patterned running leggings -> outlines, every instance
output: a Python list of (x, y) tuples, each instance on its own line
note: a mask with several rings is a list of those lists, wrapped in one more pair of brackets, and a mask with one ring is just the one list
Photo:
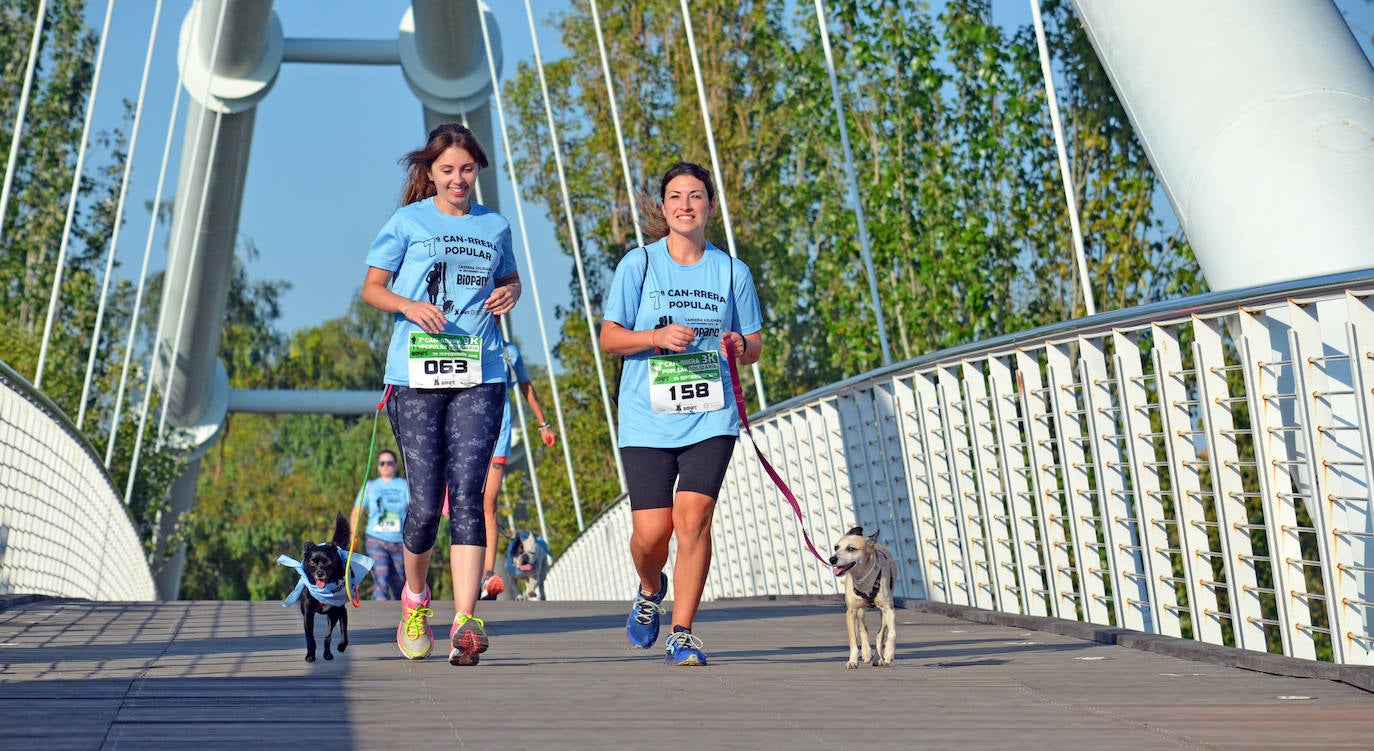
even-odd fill
[(374, 585), (373, 600), (400, 600), (405, 581), (405, 573), (401, 543), (384, 541), (370, 535), (365, 535), (365, 549), (368, 556), (374, 563), (372, 574)]
[(419, 554), (431, 550), (436, 540), (446, 488), (449, 496), (451, 544), (485, 547), (486, 533), (483, 506), (483, 485), (501, 425), (506, 384), (490, 383), (463, 389), (415, 389), (396, 386), (387, 404), (388, 415), (403, 458), (410, 493), (408, 514), (402, 531), (405, 550)]

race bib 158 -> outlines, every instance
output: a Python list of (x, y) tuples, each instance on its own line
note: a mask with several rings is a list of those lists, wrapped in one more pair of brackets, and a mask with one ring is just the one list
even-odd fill
[(652, 411), (659, 413), (678, 414), (713, 411), (724, 407), (724, 389), (720, 374), (719, 355), (715, 352), (694, 352), (651, 356), (648, 360), (650, 399)]

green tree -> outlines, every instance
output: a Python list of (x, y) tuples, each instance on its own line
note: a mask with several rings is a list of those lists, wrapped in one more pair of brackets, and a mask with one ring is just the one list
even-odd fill
[[(84, 23), (84, 1), (55, 0), (47, 5), (39, 59), (24, 121), (0, 250), (0, 286), (7, 304), (0, 311), (0, 358), (24, 375), (33, 377), (37, 370), (91, 84), (97, 39)], [(93, 338), (103, 275), (104, 261), (114, 224), (119, 180), (126, 158), (123, 135), (117, 131), (91, 135), (50, 335), (41, 387), (74, 420), (82, 411), (81, 398), (92, 347), (95, 351), (83, 429), (99, 452), (111, 443), (113, 409), (123, 356), (124, 337), (118, 334), (128, 329), (134, 291), (127, 279), (112, 284), (100, 337)], [(15, 0), (0, 0), (0, 161), (7, 164), (38, 4)], [(148, 441), (138, 459), (139, 475), (129, 502), (130, 515), (146, 541), (169, 484), (179, 470), (180, 458)], [(136, 422), (123, 418), (116, 432), (109, 471), (116, 487), (124, 489), (132, 462)], [(128, 394), (139, 394), (146, 372), (135, 364)]]
[[(949, 0), (936, 15), (920, 0), (852, 0), (829, 4), (830, 32), (888, 334), (896, 360), (1076, 316), (1084, 312), (1034, 36), (1030, 27), (1007, 30), (992, 22), (987, 0)], [(855, 213), (846, 196), (839, 131), (813, 8), (805, 4), (703, 0), (690, 10), (722, 167), (717, 183), (728, 198), (740, 255), (754, 269), (765, 317), (764, 379), (773, 402), (881, 365)], [(1068, 4), (1048, 1), (1045, 7), (1096, 297), (1100, 309), (1125, 307), (1202, 290), (1188, 245), (1156, 213), (1157, 182)], [(621, 0), (603, 3), (601, 19), (634, 185), (654, 193), (658, 173), (679, 158), (710, 164), (679, 4), (668, 0)], [(568, 56), (545, 67), (565, 164), (573, 213), (592, 297), (599, 302), (616, 262), (635, 242), (590, 11), (577, 5), (555, 23)], [(558, 355), (566, 416), (577, 428), (578, 483), (608, 494), (615, 488), (602, 412), (580, 311), (559, 311), (566, 318)], [(568, 233), (550, 147), (537, 72), (525, 65), (506, 88), (525, 195), (544, 205), (568, 253)], [(718, 216), (708, 236), (723, 248), (726, 238)], [(562, 536), (568, 520), (547, 508)]]
[[(987, 0), (950, 0), (936, 17), (918, 0), (866, 0), (830, 4), (831, 34), (889, 336), (897, 359), (1083, 314), (1034, 38), (1029, 27), (1007, 32), (991, 21)], [(838, 130), (812, 8), (797, 6), (789, 19), (784, 2), (717, 2), (694, 3), (692, 14), (723, 172), (717, 179), (729, 199), (740, 255), (754, 268), (768, 327), (763, 370), (774, 399), (791, 396), (881, 364), (854, 211), (846, 196)], [(1200, 290), (1195, 261), (1178, 235), (1166, 233), (1155, 211), (1156, 181), (1067, 3), (1046, 4), (1065, 105), (1078, 198), (1091, 241), (1088, 250), (1096, 297), (1103, 308), (1121, 307)], [(603, 26), (635, 184), (654, 190), (655, 174), (679, 157), (709, 163), (679, 4), (624, 1), (606, 6)], [(569, 175), (569, 187), (590, 285), (598, 298), (616, 261), (633, 239), (599, 60), (588, 12), (577, 7), (557, 24), (569, 56), (546, 67)], [(567, 235), (550, 152), (535, 72), (524, 67), (507, 88), (527, 190)], [(724, 233), (717, 224), (710, 237), (723, 247)]]

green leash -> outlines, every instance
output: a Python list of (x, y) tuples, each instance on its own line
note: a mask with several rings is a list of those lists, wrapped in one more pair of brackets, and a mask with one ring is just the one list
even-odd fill
[[(355, 552), (358, 539), (356, 532), (358, 521), (365, 489), (368, 482), (372, 464), (375, 453), (379, 418), (392, 391), (392, 385), (387, 385), (381, 401), (377, 405), (374, 415), (373, 425), (368, 457), (364, 466), (362, 481), (355, 498), (354, 507), (350, 521), (350, 544), (349, 553), (350, 561)], [(355, 608), (360, 607), (360, 590), (361, 580), (355, 585), (346, 585), (349, 600)]]

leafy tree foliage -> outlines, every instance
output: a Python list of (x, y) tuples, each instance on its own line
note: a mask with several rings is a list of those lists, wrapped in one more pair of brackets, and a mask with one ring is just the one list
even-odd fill
[[(1084, 314), (1033, 30), (1007, 30), (992, 21), (987, 0), (948, 0), (936, 15), (921, 0), (846, 0), (828, 3), (829, 26), (888, 337), (895, 360)], [(723, 172), (715, 177), (729, 207), (739, 254), (753, 269), (766, 321), (762, 374), (771, 401), (782, 400), (883, 364), (855, 213), (848, 199), (840, 136), (813, 6), (772, 0), (693, 2), (691, 17)], [(1187, 243), (1156, 214), (1157, 180), (1068, 4), (1053, 0), (1044, 4), (1094, 294), (1099, 309), (1119, 308), (1201, 291), (1202, 281)], [(605, 0), (600, 18), (635, 189), (656, 194), (658, 175), (678, 158), (711, 165), (679, 3), (668, 0)], [(590, 9), (577, 5), (554, 24), (569, 55), (545, 68), (588, 285), (599, 301), (617, 261), (636, 241)], [(575, 472), (591, 515), (608, 503), (616, 489), (605, 424), (580, 311), (568, 314), (558, 352), (566, 411), (577, 428)], [(524, 66), (506, 89), (526, 195), (543, 204), (571, 252), (536, 70)], [(575, 533), (570, 508), (545, 506), (561, 540)], [(558, 467), (540, 465), (540, 489), (559, 483)], [(719, 212), (707, 235), (722, 248), (727, 243)]]
[[(39, 56), (15, 165), (11, 195), (0, 239), (0, 285), (6, 304), (0, 308), (0, 359), (37, 381), (37, 371), (90, 89), (97, 40), (83, 22), (84, 3), (77, 0), (56, 0), (47, 4)], [(114, 226), (119, 179), (126, 158), (124, 136), (119, 131), (92, 134), (54, 308), (53, 325), (41, 380), (42, 390), (75, 419), (82, 411), (81, 399), (89, 360), (94, 364), (82, 428), (100, 454), (114, 441), (109, 470), (116, 488), (124, 489), (132, 462), (137, 423), (128, 419), (129, 401), (117, 429), (113, 417), (126, 339), (113, 332), (127, 331), (134, 292), (127, 280), (112, 284), (100, 337), (92, 345), (107, 251)], [(0, 0), (0, 162), (7, 165), (30, 47), (37, 2)], [(139, 476), (133, 487), (128, 509), (133, 521), (148, 539), (168, 486), (179, 470), (179, 457), (148, 443), (139, 458)], [(146, 373), (135, 364), (127, 393), (140, 394)]]

